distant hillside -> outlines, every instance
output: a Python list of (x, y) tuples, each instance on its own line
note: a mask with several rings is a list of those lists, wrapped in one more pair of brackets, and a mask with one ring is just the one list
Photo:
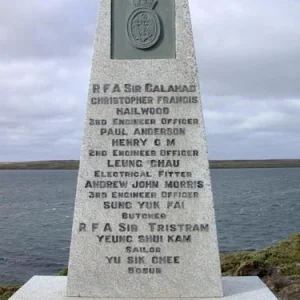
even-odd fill
[(78, 169), (79, 163), (79, 161), (75, 160), (54, 160), (52, 161), (44, 161), (22, 162), (15, 162), (1, 163), (0, 161), (0, 170), (47, 170), (51, 169), (55, 170), (74, 169)]
[(212, 169), (233, 168), (287, 168), (300, 167), (300, 159), (279, 159), (277, 160), (211, 160), (210, 162), (210, 166)]
[[(280, 160), (210, 160), (210, 166), (212, 169), (239, 168), (287, 168), (300, 167), (300, 159), (291, 159), (287, 160), (284, 159)], [(0, 170), (47, 170), (51, 169), (56, 170), (74, 170), (78, 169), (79, 161), (75, 160), (55, 160), (53, 161), (45, 161), (23, 162), (16, 162), (0, 163)]]

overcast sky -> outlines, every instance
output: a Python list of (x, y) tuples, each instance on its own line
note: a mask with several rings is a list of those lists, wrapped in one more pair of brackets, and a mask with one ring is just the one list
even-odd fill
[[(300, 0), (191, 0), (192, 19), (208, 142), (210, 159), (255, 159), (278, 158), (300, 158)], [(15, 161), (61, 159), (78, 159), (83, 131), (83, 121), (87, 98), (87, 93), (92, 51), (93, 37), (99, 0), (53, 0), (49, 1), (33, 0), (1, 0), (0, 6), (0, 161)]]

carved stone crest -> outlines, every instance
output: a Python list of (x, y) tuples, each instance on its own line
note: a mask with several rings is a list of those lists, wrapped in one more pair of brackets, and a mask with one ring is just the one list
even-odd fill
[(127, 24), (127, 31), (128, 37), (131, 43), (135, 48), (142, 49), (148, 49), (154, 46), (158, 42), (161, 35), (161, 28), (160, 21), (159, 17), (155, 11), (153, 10), (157, 3), (157, 0), (132, 0), (135, 8), (129, 17)]

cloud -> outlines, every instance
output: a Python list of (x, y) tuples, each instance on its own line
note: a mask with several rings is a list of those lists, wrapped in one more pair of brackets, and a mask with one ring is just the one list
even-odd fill
[(0, 41), (0, 49), (1, 57), (7, 60), (29, 59), (31, 60), (57, 58), (67, 58), (81, 53), (86, 48), (90, 48), (93, 34), (97, 11), (97, 1), (89, 1), (88, 5), (85, 1), (55, 0), (49, 2), (34, 0), (30, 0), (23, 2), (16, 0), (9, 1), (5, 0), (0, 3)]
[(297, 29), (300, 24), (298, 13), (300, 8), (300, 3), (292, 0), (284, 1), (263, 0), (245, 1), (233, 0), (216, 2), (206, 0), (192, 2), (195, 37), (195, 41), (199, 62), (200, 77), (202, 81), (203, 92), (214, 95), (221, 95), (238, 96), (242, 99), (252, 97), (256, 99), (268, 98), (299, 97), (300, 89), (298, 82), (300, 71), (298, 64), (300, 49), (300, 33)]
[[(300, 21), (299, 16), (300, 2), (295, 0), (222, 0), (218, 1), (202, 0), (190, 0), (195, 43), (210, 158), (215, 159), (270, 158), (299, 158), (300, 140), (299, 128), (300, 102), (300, 70), (299, 66), (300, 54)], [(5, 0), (0, 2), (0, 132), (1, 141), (0, 161), (11, 161), (47, 159), (78, 159), (81, 141), (92, 52), (93, 39), (99, 0), (80, 1), (62, 0), (43, 1), (31, 0), (24, 2), (17, 0)]]

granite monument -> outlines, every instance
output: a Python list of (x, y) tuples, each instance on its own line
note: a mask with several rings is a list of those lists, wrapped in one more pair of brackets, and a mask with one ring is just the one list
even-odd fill
[(78, 179), (70, 254), (68, 279), (51, 277), (35, 277), (14, 296), (13, 300), (47, 300), (104, 298), (123, 299), (165, 298), (174, 299), (182, 298), (217, 299), (272, 299), (276, 299), (258, 278), (226, 278), (222, 281), (206, 141), (200, 93), (188, 0), (102, 0), (97, 27)]
[(158, 0), (115, 0), (102, 2), (95, 46), (78, 183), (68, 277), (68, 296), (74, 296), (111, 298), (158, 297), (168, 298), (187, 297), (222, 297), (221, 274), (207, 153), (192, 32), (187, 1)]

